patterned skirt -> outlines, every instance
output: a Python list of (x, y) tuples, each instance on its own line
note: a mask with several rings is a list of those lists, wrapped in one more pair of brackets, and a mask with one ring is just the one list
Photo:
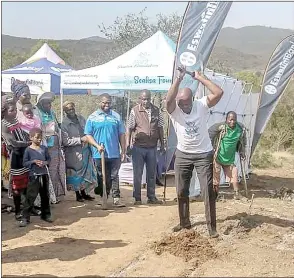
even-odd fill
[(55, 140), (55, 143), (53, 147), (48, 147), (48, 151), (51, 159), (49, 166), (49, 173), (50, 179), (49, 183), (52, 183), (54, 190), (54, 191), (56, 198), (65, 195), (65, 162), (63, 154), (57, 140)]
[(66, 171), (66, 178), (67, 190), (69, 191), (71, 190), (76, 191), (85, 190), (85, 191), (88, 195), (94, 188), (98, 186), (97, 183), (97, 176), (96, 169), (94, 165), (93, 160), (91, 153), (90, 148), (88, 144), (86, 144), (82, 149), (83, 165), (81, 169), (69, 169), (69, 167)]
[(29, 175), (29, 169), (23, 167), (23, 157), (25, 149), (26, 148), (18, 148), (20, 149), (13, 150), (10, 155), (10, 161), (11, 163), (10, 168), (11, 182), (12, 190), (14, 191), (18, 191), (27, 188), (28, 181)]

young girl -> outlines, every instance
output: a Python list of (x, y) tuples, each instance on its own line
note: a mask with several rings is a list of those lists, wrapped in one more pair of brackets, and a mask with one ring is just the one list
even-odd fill
[(34, 206), (34, 201), (39, 193), (41, 197), (41, 219), (47, 222), (52, 222), (49, 201), (49, 178), (47, 168), (50, 162), (50, 158), (48, 148), (42, 145), (41, 146), (42, 138), (42, 130), (39, 128), (32, 128), (29, 133), (32, 144), (26, 148), (23, 159), (23, 165), (29, 169), (29, 181), (27, 189), (26, 201), (24, 207), (22, 214), (23, 218), (20, 222), (20, 227), (25, 227), (30, 221), (30, 216)]
[[(29, 138), (29, 134), (32, 129), (35, 128), (40, 128), (41, 126), (41, 122), (40, 118), (35, 115), (33, 109), (33, 105), (30, 103), (27, 103), (23, 104), (18, 112), (17, 116), (18, 118), (20, 128), (25, 132), (28, 138)], [(35, 201), (35, 205), (36, 211), (34, 208), (33, 213), (33, 214), (38, 215), (40, 215), (40, 210), (39, 210), (41, 202), (40, 196), (38, 195)]]

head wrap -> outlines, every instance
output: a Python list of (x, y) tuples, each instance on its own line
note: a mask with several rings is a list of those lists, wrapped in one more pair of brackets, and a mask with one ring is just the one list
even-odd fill
[(16, 99), (18, 100), (23, 93), (28, 89), (29, 91), (29, 89), (28, 85), (24, 82), (13, 78), (12, 81), (11, 87), (11, 91), (12, 91)]
[(43, 93), (38, 95), (37, 98), (37, 106), (39, 110), (39, 116), (43, 124), (45, 125), (49, 122), (51, 122), (55, 120), (55, 115), (53, 111), (52, 110), (45, 112), (44, 112), (42, 104), (43, 99), (44, 100), (48, 100), (53, 101), (54, 99), (54, 94), (50, 92), (45, 92)]
[(54, 99), (54, 94), (50, 92), (45, 92), (43, 93), (38, 95), (37, 98), (37, 105), (39, 105), (42, 100), (49, 100), (53, 101)]

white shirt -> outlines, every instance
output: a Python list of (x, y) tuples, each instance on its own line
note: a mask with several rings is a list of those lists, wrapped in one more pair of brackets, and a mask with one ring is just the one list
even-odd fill
[(208, 118), (208, 112), (209, 108), (207, 104), (207, 96), (205, 96), (200, 99), (195, 100), (193, 103), (192, 109), (190, 114), (184, 113), (177, 104), (175, 110), (169, 115), (174, 127), (177, 137), (178, 144), (177, 145), (177, 149), (182, 152), (195, 154), (196, 153), (204, 153), (212, 151), (213, 149), (209, 135), (208, 130), (207, 122)]

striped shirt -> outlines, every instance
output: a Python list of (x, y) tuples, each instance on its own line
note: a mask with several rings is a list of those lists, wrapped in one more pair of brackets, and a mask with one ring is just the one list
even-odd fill
[(28, 137), (25, 132), (22, 131), (19, 125), (19, 122), (15, 118), (11, 123), (2, 118), (1, 125), (1, 135), (2, 139), (6, 146), (10, 154), (11, 164), (10, 174), (13, 176), (22, 176), (30, 170), (23, 166), (22, 161), (23, 154), (25, 149), (28, 145)]

